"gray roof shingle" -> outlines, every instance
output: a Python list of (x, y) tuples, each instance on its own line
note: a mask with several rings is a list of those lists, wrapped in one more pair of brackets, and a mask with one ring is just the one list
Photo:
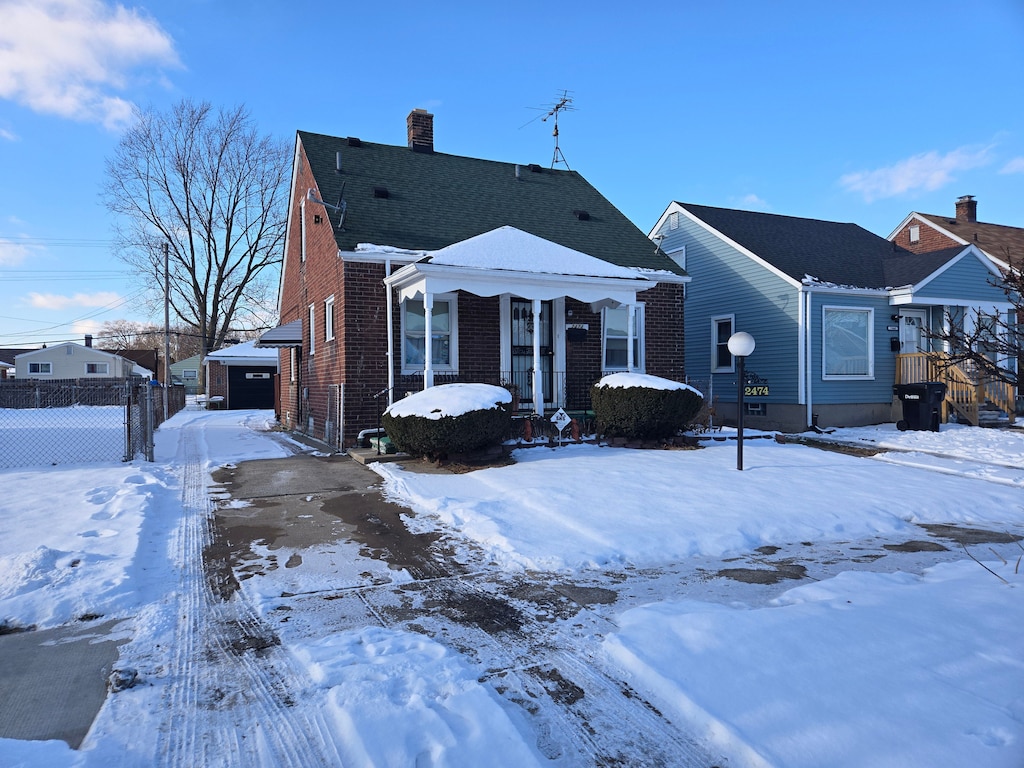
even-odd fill
[[(515, 164), (437, 153), (415, 152), (406, 147), (391, 146), (299, 131), (298, 135), (323, 200), (334, 205), (343, 193), (346, 206), (344, 230), (334, 229), (339, 250), (352, 251), (357, 244), (366, 243), (418, 250), (434, 250), (507, 225), (617, 265), (686, 274), (632, 223), (577, 172), (520, 165), (517, 180)], [(336, 172), (336, 153), (341, 152), (342, 172)], [(332, 224), (338, 224), (338, 213), (328, 210)], [(387, 189), (386, 197), (374, 194), (374, 187)]]
[(963, 249), (954, 249), (950, 252), (916, 255), (855, 224), (831, 222), (819, 220), (682, 203), (676, 203), (700, 220), (796, 280), (809, 276), (819, 280), (840, 285), (867, 288), (883, 288), (914, 284), (928, 275)]

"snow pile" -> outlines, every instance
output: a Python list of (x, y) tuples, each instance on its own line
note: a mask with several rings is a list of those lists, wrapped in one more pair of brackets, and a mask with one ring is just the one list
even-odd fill
[(471, 411), (496, 409), (500, 404), (512, 403), (512, 395), (506, 388), (491, 385), (472, 383), (456, 383), (432, 387), (412, 394), (396, 402), (387, 408), (385, 412), (394, 417), (416, 416), (434, 420), (462, 415)]
[(643, 388), (659, 390), (671, 390), (684, 389), (689, 390), (703, 397), (703, 393), (687, 384), (651, 375), (628, 372), (607, 375), (598, 381), (595, 386), (613, 388)]

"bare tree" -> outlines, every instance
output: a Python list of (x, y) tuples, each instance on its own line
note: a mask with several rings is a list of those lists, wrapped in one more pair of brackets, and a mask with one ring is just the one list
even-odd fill
[[(164, 328), (155, 324), (122, 319), (104, 322), (95, 337), (99, 348), (113, 351), (163, 349), (164, 341)], [(185, 359), (201, 352), (201, 336), (195, 328), (178, 325), (170, 327), (170, 356), (172, 361)]]
[(971, 317), (965, 317), (948, 314), (942, 329), (926, 329), (925, 334), (930, 338), (944, 342), (949, 350), (949, 364), (972, 366), (982, 379), (1007, 382), (1016, 388), (1020, 381), (1020, 368), (1024, 360), (1024, 273), (1020, 269), (1012, 268), (1004, 274), (1002, 280), (992, 282), (1002, 289), (1013, 309), (1008, 313), (987, 312), (970, 309)]
[(185, 326), (197, 328), (202, 356), (218, 348), (237, 331), (251, 330), (250, 318), (265, 316), (281, 259), (286, 217), (286, 200), (290, 155), (286, 142), (259, 135), (247, 110), (242, 106), (214, 111), (210, 104), (183, 100), (166, 112), (136, 109), (134, 125), (126, 132), (107, 164), (107, 181), (103, 194), (107, 208), (119, 216), (117, 239), (120, 257), (150, 286), (157, 301), (163, 300), (165, 242), (169, 245), (170, 299), (172, 310)]

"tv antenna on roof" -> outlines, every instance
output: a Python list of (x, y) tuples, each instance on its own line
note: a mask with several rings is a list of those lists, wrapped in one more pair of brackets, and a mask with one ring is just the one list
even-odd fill
[(553, 124), (554, 150), (551, 165), (551, 169), (560, 162), (565, 164), (567, 170), (571, 170), (566, 159), (559, 146), (559, 132), (558, 121), (560, 112), (575, 111), (575, 107), (572, 106), (573, 98), (569, 94), (568, 90), (563, 89), (560, 95), (555, 103), (544, 108), (548, 110), (541, 118), (542, 122), (546, 122), (549, 119), (553, 119)]

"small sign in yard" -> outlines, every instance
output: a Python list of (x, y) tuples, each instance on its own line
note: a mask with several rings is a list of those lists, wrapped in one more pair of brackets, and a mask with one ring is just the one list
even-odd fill
[(560, 407), (552, 416), (550, 420), (554, 423), (560, 432), (566, 428), (571, 423), (571, 419), (565, 411)]

